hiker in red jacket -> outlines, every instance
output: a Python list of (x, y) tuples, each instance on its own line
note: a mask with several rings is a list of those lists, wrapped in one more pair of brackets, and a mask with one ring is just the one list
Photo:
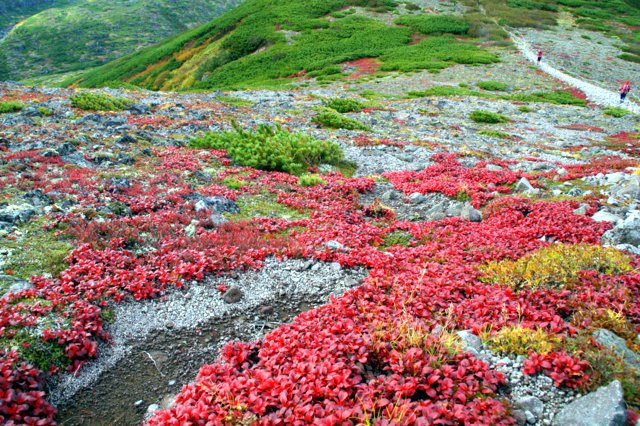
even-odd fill
[(542, 54), (543, 54), (541, 50), (539, 51), (538, 52), (537, 57), (537, 61), (538, 65), (540, 63), (542, 58)]
[(620, 88), (620, 103), (622, 103), (626, 100), (625, 99), (631, 88), (630, 85), (630, 81), (625, 81)]

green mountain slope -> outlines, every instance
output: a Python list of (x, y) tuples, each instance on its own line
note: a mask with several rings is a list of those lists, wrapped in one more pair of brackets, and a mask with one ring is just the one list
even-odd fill
[(375, 58), (383, 71), (427, 69), (434, 70), (445, 68), (454, 63), (490, 63), (499, 60), (495, 55), (468, 42), (457, 40), (453, 35), (464, 35), (470, 26), (461, 19), (444, 16), (434, 17), (426, 15), (416, 16), (417, 22), (393, 22), (395, 14), (377, 14), (392, 18), (390, 23), (375, 16), (377, 12), (393, 11), (400, 6), (390, 0), (250, 0), (234, 10), (201, 27), (173, 38), (165, 42), (87, 73), (78, 83), (82, 86), (99, 86), (115, 81), (122, 81), (153, 89), (171, 90), (180, 89), (239, 88), (281, 85), (291, 82), (293, 76), (307, 73), (311, 76), (329, 78), (341, 75), (343, 62), (364, 58)]
[(41, 75), (71, 71), (100, 65), (208, 21), (225, 10), (237, 4), (240, 0), (55, 0), (31, 1), (21, 0), (0, 7), (0, 28), (5, 28), (0, 37), (0, 79), (22, 79)]
[(628, 60), (634, 60), (640, 46), (636, 26), (640, 26), (640, 12), (632, 4), (634, 0), (611, 0), (606, 2), (589, 0), (463, 0), (465, 11), (462, 16), (427, 15), (432, 11), (421, 1), (396, 3), (392, 0), (249, 0), (239, 7), (200, 27), (86, 73), (78, 80), (65, 82), (83, 87), (97, 87), (116, 82), (124, 82), (155, 90), (238, 89), (287, 85), (299, 77), (314, 77), (322, 79), (341, 78), (346, 62), (362, 58), (372, 58), (381, 71), (439, 70), (455, 63), (487, 63), (498, 60), (493, 54), (478, 46), (493, 41), (502, 42), (506, 34), (498, 26), (551, 28), (568, 16), (580, 27), (609, 33), (624, 42)]

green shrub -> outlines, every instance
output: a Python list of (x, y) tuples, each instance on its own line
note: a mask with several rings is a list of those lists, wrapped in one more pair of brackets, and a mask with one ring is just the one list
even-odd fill
[(503, 91), (507, 90), (508, 86), (506, 83), (495, 81), (481, 81), (477, 83), (477, 86), (482, 89), (492, 91)]
[(359, 121), (343, 115), (333, 110), (325, 109), (318, 113), (311, 121), (315, 123), (329, 128), (353, 130), (362, 130), (366, 131), (371, 129), (369, 127)]
[(638, 55), (631, 54), (627, 53), (624, 53), (618, 56), (618, 57), (623, 60), (636, 63), (640, 63), (640, 56)]
[(338, 98), (334, 98), (323, 101), (324, 105), (337, 111), (341, 113), (358, 112), (365, 108), (365, 104), (364, 103), (354, 99)]
[(298, 186), (307, 187), (319, 185), (323, 185), (327, 183), (322, 177), (317, 174), (304, 174), (299, 177), (297, 184)]
[(530, 107), (525, 105), (522, 105), (518, 107), (518, 110), (521, 112), (526, 113), (534, 111), (534, 109)]
[(225, 96), (219, 96), (215, 98), (215, 99), (230, 106), (239, 107), (249, 107), (254, 106), (255, 102), (242, 98), (237, 97)]
[(20, 111), (24, 106), (25, 105), (18, 101), (3, 101), (5, 102), (0, 102), (0, 113), (4, 113), (15, 112)]
[(396, 230), (388, 233), (383, 236), (383, 243), (380, 248), (385, 249), (394, 246), (400, 246), (407, 247), (414, 238), (409, 232), (401, 230)]
[(510, 121), (510, 119), (503, 115), (496, 113), (484, 110), (473, 110), (469, 117), (474, 121), (478, 123), (487, 123), (491, 124), (500, 123), (504, 123)]
[(338, 145), (332, 142), (318, 140), (304, 133), (291, 133), (278, 126), (261, 125), (254, 131), (246, 131), (240, 128), (236, 123), (232, 122), (234, 130), (220, 133), (208, 133), (201, 137), (194, 139), (189, 143), (189, 148), (224, 149), (236, 163), (258, 169), (274, 171), (282, 171), (293, 174), (302, 174), (310, 167), (325, 163), (330, 164), (338, 164), (343, 160), (344, 154)]
[(483, 130), (478, 132), (478, 134), (501, 139), (509, 139), (512, 137), (508, 134), (503, 132), (490, 130)]
[(609, 107), (604, 110), (604, 114), (610, 116), (616, 117), (617, 118), (621, 118), (631, 113), (627, 110), (623, 108), (617, 107)]
[(539, 92), (528, 94), (515, 94), (502, 96), (501, 98), (507, 100), (527, 102), (543, 102), (557, 104), (580, 106), (586, 106), (587, 104), (586, 100), (575, 97), (571, 93), (563, 91), (555, 91), (553, 92)]
[(53, 113), (54, 112), (50, 109), (42, 106), (38, 108), (38, 111), (41, 115), (46, 116), (51, 116)]
[(469, 24), (460, 18), (450, 16), (422, 14), (420, 15), (405, 15), (395, 20), (395, 24), (407, 26), (418, 32), (426, 35), (447, 33), (454, 34), (466, 34), (469, 29)]
[(119, 111), (124, 109), (128, 106), (134, 104), (135, 102), (127, 98), (115, 97), (102, 93), (82, 92), (76, 94), (70, 98), (72, 105), (77, 108), (85, 110), (106, 111)]

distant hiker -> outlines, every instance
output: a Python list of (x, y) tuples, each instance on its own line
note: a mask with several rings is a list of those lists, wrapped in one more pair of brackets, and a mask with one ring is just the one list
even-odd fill
[(543, 54), (541, 50), (539, 51), (538, 52), (537, 57), (537, 61), (538, 65), (540, 63), (542, 58), (542, 54)]
[(620, 103), (622, 103), (626, 100), (625, 99), (631, 88), (630, 85), (630, 81), (625, 81), (620, 88)]

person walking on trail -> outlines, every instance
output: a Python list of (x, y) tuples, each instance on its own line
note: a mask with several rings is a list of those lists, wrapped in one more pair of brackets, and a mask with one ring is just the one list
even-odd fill
[(625, 81), (620, 88), (620, 103), (622, 103), (626, 100), (625, 99), (631, 88), (630, 85), (630, 81)]
[(541, 61), (543, 52), (540, 50), (539, 52), (538, 50), (537, 59), (537, 60), (538, 65)]

